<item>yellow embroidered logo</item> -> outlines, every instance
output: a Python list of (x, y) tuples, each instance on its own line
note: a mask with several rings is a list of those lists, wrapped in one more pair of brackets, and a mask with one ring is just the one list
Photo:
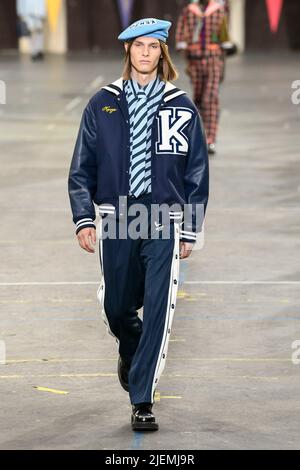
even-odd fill
[(102, 109), (102, 111), (106, 112), (110, 114), (112, 114), (112, 113), (117, 111), (117, 109), (113, 108), (112, 108), (109, 106), (104, 106)]

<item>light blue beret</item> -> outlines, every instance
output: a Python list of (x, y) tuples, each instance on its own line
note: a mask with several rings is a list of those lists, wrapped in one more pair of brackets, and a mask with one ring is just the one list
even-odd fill
[(172, 24), (172, 23), (168, 21), (151, 18), (145, 18), (147, 19), (142, 19), (135, 22), (122, 32), (118, 37), (119, 40), (124, 41), (129, 41), (134, 39), (138, 37), (151, 37), (156, 38), (165, 42), (168, 37), (168, 32)]

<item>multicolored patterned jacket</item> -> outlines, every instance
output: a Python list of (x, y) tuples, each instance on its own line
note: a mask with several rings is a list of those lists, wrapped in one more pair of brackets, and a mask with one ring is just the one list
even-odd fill
[[(191, 4), (184, 8), (181, 13), (178, 20), (176, 34), (176, 48), (179, 50), (186, 50), (189, 58), (201, 56), (222, 55), (221, 44), (229, 40), (227, 21), (227, 16), (226, 12), (221, 4), (214, 1), (210, 1), (204, 13), (198, 4)], [(204, 34), (203, 36), (203, 25), (205, 21)]]

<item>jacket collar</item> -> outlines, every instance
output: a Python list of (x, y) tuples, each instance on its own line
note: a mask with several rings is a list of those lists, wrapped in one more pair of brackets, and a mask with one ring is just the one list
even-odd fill
[(190, 11), (197, 16), (201, 18), (210, 16), (211, 15), (222, 8), (222, 5), (215, 2), (216, 1), (211, 0), (208, 5), (205, 11), (206, 12), (203, 12), (201, 6), (198, 4), (192, 4), (188, 5), (188, 10)]
[[(175, 98), (182, 95), (186, 94), (186, 92), (181, 90), (175, 86), (170, 82), (167, 82), (165, 88), (163, 97), (163, 101), (166, 102), (170, 101)], [(102, 88), (103, 89), (118, 96), (124, 91), (123, 88), (123, 78), (121, 77), (113, 83)]]

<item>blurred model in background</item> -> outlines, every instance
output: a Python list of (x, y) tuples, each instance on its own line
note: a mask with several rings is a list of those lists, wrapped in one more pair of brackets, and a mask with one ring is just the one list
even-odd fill
[[(236, 47), (233, 43), (229, 42), (230, 43), (223, 43), (222, 46), (223, 51), (222, 60), (222, 66), (221, 77), (220, 81), (221, 83), (225, 80), (226, 70), (226, 56), (234, 54), (238, 51)], [(223, 7), (227, 17), (228, 30), (229, 29), (230, 17), (230, 1), (228, 0), (215, 0)]]
[(216, 142), (218, 123), (220, 111), (219, 98), (219, 88), (224, 72), (224, 50), (231, 54), (234, 48), (229, 38), (226, 6), (224, 1), (202, 0), (192, 0), (182, 11), (178, 20), (176, 35), (176, 49), (185, 51), (185, 56), (187, 60), (187, 67), (186, 71), (191, 79), (194, 95), (194, 101), (202, 117), (207, 136), (208, 150), (211, 155), (216, 152)]
[(44, 57), (44, 24), (47, 15), (46, 10), (46, 0), (17, 0), (17, 12), (18, 16), (25, 24), (30, 34), (30, 47), (31, 57), (34, 61), (38, 60), (42, 60)]

